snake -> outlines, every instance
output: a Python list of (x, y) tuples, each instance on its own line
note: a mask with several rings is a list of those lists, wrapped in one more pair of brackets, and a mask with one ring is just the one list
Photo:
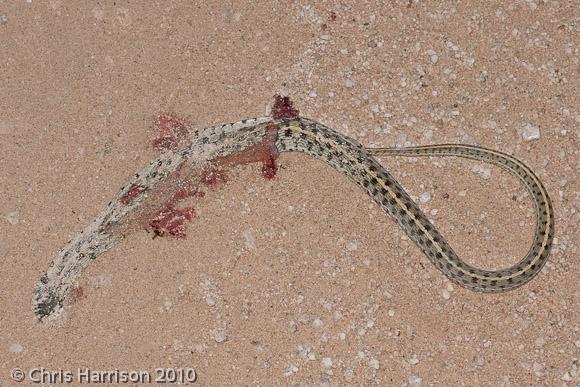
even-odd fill
[[(215, 171), (216, 167), (262, 160), (264, 176), (272, 177), (278, 155), (284, 152), (300, 152), (322, 161), (349, 178), (373, 199), (398, 225), (438, 269), (452, 281), (471, 290), (488, 293), (504, 292), (524, 285), (538, 274), (548, 259), (554, 236), (554, 218), (551, 200), (541, 181), (531, 169), (518, 159), (505, 153), (479, 146), (462, 144), (447, 144), (394, 148), (366, 148), (355, 140), (318, 122), (298, 115), (297, 111), (283, 109), (272, 115), (199, 129), (189, 129), (187, 144), (162, 153), (131, 178), (92, 222), (76, 236), (67, 242), (33, 288), (33, 311), (37, 319), (42, 321), (59, 315), (71, 290), (76, 288), (77, 278), (86, 266), (134, 230), (139, 219), (156, 213), (152, 209), (163, 207), (164, 200), (186, 180), (191, 181), (194, 187), (189, 193), (198, 193), (204, 182), (208, 183), (207, 175), (202, 171)], [(535, 207), (535, 228), (533, 242), (527, 254), (513, 266), (497, 270), (485, 270), (471, 265), (462, 260), (402, 186), (375, 158), (388, 156), (433, 157), (451, 156), (478, 160), (498, 166), (515, 175), (527, 190)], [(191, 218), (191, 214), (181, 212), (173, 225), (180, 225)], [(166, 232), (150, 224), (156, 236)], [(171, 203), (178, 199), (174, 193)]]

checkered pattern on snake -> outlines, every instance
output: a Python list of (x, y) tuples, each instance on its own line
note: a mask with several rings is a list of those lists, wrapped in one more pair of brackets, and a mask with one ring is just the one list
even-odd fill
[[(540, 271), (547, 260), (554, 235), (554, 219), (551, 201), (540, 180), (524, 163), (509, 155), (481, 147), (458, 144), (433, 145), (407, 148), (366, 148), (354, 140), (334, 130), (307, 118), (281, 118), (263, 117), (191, 131), (190, 143), (179, 149), (162, 154), (129, 181), (94, 221), (65, 246), (36, 285), (33, 297), (33, 307), (38, 320), (57, 315), (81, 270), (99, 255), (113, 246), (125, 234), (118, 232), (117, 226), (146, 201), (146, 195), (141, 195), (127, 204), (121, 199), (128, 196), (132, 187), (138, 186), (148, 191), (168, 178), (185, 162), (193, 168), (200, 168), (205, 162), (241, 152), (268, 139), (268, 133), (275, 127), (276, 135), (272, 145), (274, 152), (302, 152), (325, 162), (354, 181), (381, 207), (388, 213), (425, 254), (434, 265), (452, 280), (470, 289), (485, 292), (500, 292), (518, 287), (529, 281)], [(455, 156), (479, 160), (500, 166), (518, 177), (530, 194), (536, 209), (536, 225), (533, 243), (526, 256), (513, 266), (500, 270), (484, 270), (471, 266), (459, 258), (439, 232), (397, 181), (373, 156)]]

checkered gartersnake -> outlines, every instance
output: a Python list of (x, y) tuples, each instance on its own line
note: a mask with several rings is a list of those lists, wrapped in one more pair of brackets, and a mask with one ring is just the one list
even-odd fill
[[(449, 144), (406, 148), (365, 148), (357, 142), (317, 122), (301, 117), (281, 118), (263, 117), (191, 131), (189, 144), (162, 154), (127, 183), (91, 225), (66, 244), (48, 270), (36, 285), (33, 300), (35, 314), (40, 319), (57, 314), (80, 272), (92, 260), (126, 235), (127, 223), (163, 190), (155, 188), (165, 184), (185, 165), (197, 171), (209, 160), (235, 160), (236, 155), (267, 149), (274, 157), (278, 152), (293, 151), (305, 153), (325, 162), (357, 183), (390, 215), (425, 254), (435, 266), (451, 279), (468, 288), (485, 292), (500, 292), (518, 287), (532, 279), (542, 268), (548, 257), (554, 234), (554, 218), (550, 198), (538, 177), (524, 164), (512, 156), (482, 147)], [(461, 260), (403, 188), (373, 156), (394, 156), (457, 156), (479, 160), (500, 166), (518, 177), (530, 194), (536, 208), (536, 224), (533, 244), (524, 258), (511, 267), (495, 271), (476, 268)], [(199, 175), (189, 174), (198, 184)]]

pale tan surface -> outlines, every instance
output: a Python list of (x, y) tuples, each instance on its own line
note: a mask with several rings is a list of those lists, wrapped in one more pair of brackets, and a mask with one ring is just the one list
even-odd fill
[[(0, 279), (0, 385), (12, 385), (10, 369), (42, 367), (48, 370), (152, 370), (156, 367), (195, 367), (199, 385), (270, 384), (495, 385), (575, 385), (579, 384), (580, 330), (579, 207), (578, 12), (569, 2), (534, 1), (482, 4), (478, 2), (393, 2), (359, 5), (329, 2), (324, 5), (225, 5), (225, 1), (199, 6), (176, 2), (143, 5), (122, 1), (94, 2), (36, 1), (0, 2), (0, 181)], [(239, 167), (230, 173), (231, 180), (198, 203), (198, 215), (188, 227), (188, 240), (151, 239), (144, 231), (131, 236), (95, 261), (79, 279), (84, 294), (53, 324), (36, 323), (31, 308), (32, 287), (64, 242), (90, 222), (130, 176), (157, 154), (150, 148), (152, 118), (161, 111), (172, 111), (200, 127), (266, 114), (275, 93), (289, 94), (303, 113), (372, 146), (458, 142), (477, 143), (511, 153), (528, 163), (544, 182), (553, 199), (556, 216), (556, 242), (547, 268), (527, 286), (505, 294), (483, 295), (451, 285), (370, 199), (332, 168), (301, 155), (282, 155), (280, 172), (272, 182), (260, 177), (258, 165)], [(427, 191), (433, 199), (420, 204), (458, 253), (470, 262), (487, 267), (505, 266), (524, 256), (531, 241), (533, 213), (525, 192), (511, 176), (487, 166), (460, 160), (441, 159), (412, 161), (387, 159), (384, 163), (416, 197)], [(540, 128), (540, 140), (525, 141), (520, 132), (529, 124)]]

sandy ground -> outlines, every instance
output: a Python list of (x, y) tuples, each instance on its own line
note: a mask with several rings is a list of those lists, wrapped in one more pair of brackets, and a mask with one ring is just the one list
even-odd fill
[[(374, 384), (402, 386), (483, 385), (579, 385), (580, 379), (579, 151), (578, 70), (578, 8), (566, 1), (463, 2), (389, 1), (383, 4), (328, 2), (317, 5), (214, 1), (200, 6), (184, 2), (81, 1), (0, 1), (0, 257), (0, 385), (12, 386), (11, 369), (23, 370), (27, 385), (41, 369), (58, 376), (71, 372), (71, 385), (79, 384), (77, 369), (155, 372), (155, 368), (195, 368), (198, 385)], [(273, 181), (262, 178), (257, 163), (233, 169), (228, 182), (199, 201), (185, 240), (155, 238), (141, 230), (92, 263), (78, 281), (82, 291), (57, 320), (43, 324), (34, 319), (31, 303), (33, 286), (66, 241), (87, 225), (130, 177), (158, 153), (151, 147), (154, 116), (169, 111), (200, 127), (267, 114), (274, 94), (290, 95), (303, 115), (320, 121), (368, 145), (381, 146), (458, 142), (483, 145), (517, 155), (541, 177), (552, 197), (556, 214), (556, 240), (549, 262), (537, 278), (518, 290), (496, 295), (479, 294), (451, 284), (371, 199), (350, 181), (326, 165), (303, 155), (285, 154), (279, 159), (281, 169)], [(385, 159), (383, 164), (403, 183), (461, 256), (468, 262), (487, 268), (506, 266), (524, 256), (531, 242), (535, 214), (526, 193), (512, 176), (488, 165), (453, 159), (421, 160)]]

